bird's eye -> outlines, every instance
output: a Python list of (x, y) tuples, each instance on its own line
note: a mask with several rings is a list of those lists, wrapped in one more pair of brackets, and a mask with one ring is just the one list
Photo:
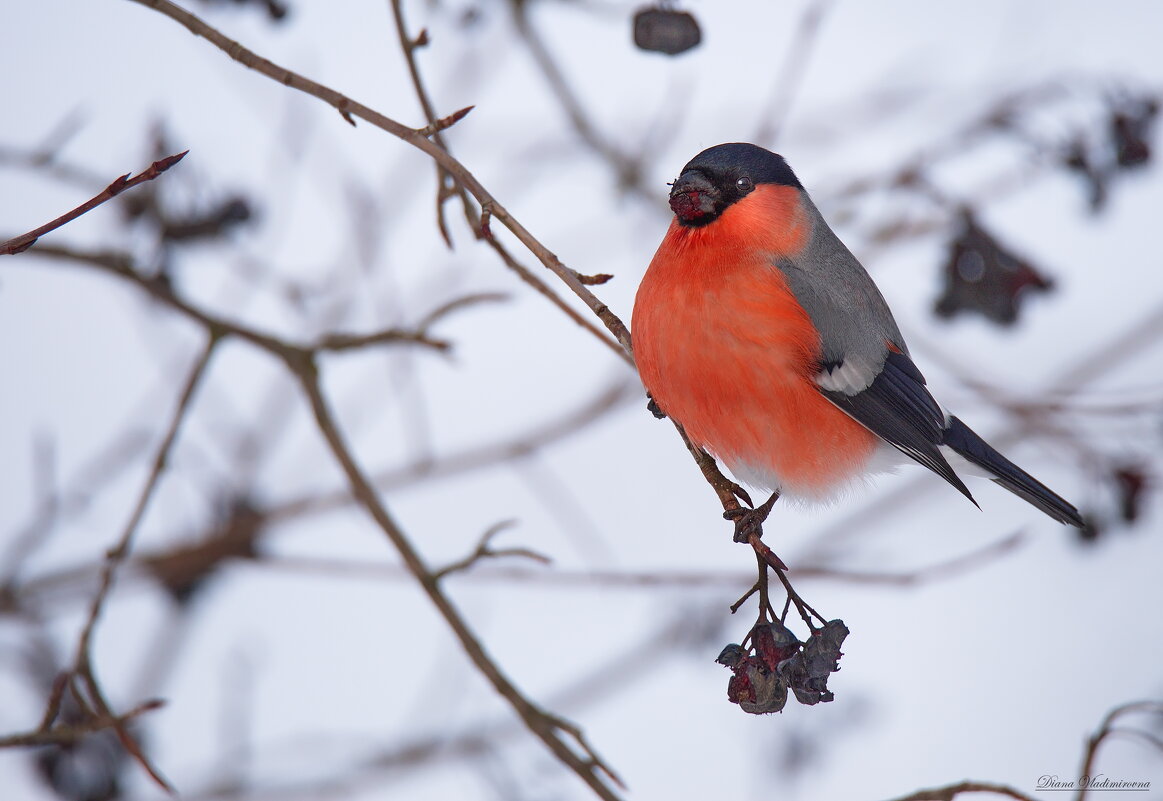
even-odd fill
[(738, 191), (745, 194), (748, 193), (754, 189), (754, 185), (751, 178), (747, 176), (744, 176), (737, 179), (735, 183), (735, 186)]

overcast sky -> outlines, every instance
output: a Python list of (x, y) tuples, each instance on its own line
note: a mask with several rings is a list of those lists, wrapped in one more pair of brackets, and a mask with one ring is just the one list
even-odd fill
[[(499, 665), (537, 701), (579, 724), (637, 798), (878, 799), (971, 777), (1032, 792), (1039, 775), (1074, 776), (1085, 738), (1112, 705), (1163, 695), (1162, 548), (1158, 511), (1092, 545), (987, 483), (973, 484), (981, 512), (920, 468), (907, 468), (824, 510), (776, 506), (767, 539), (789, 564), (896, 573), (943, 562), (1021, 534), (1017, 549), (965, 571), (909, 587), (804, 578), (801, 589), (813, 606), (851, 627), (832, 704), (754, 718), (728, 703), (719, 648), (746, 635), (754, 605), (731, 617), (728, 606), (748, 589), (754, 558), (733, 542), (715, 499), (668, 424), (653, 420), (626, 365), (506, 269), (449, 208), (455, 251), (445, 248), (434, 225), (434, 171), (426, 157), (367, 124), (351, 127), (331, 108), (248, 71), (168, 19), (128, 0), (42, 0), (6, 7), (0, 77), (0, 239), (36, 227), (150, 161), (155, 126), (186, 159), (158, 182), (176, 208), (204, 207), (236, 192), (248, 197), (256, 219), (215, 244), (183, 249), (174, 284), (195, 303), (294, 340), (415, 323), (440, 304), (477, 291), (511, 296), (452, 316), (436, 330), (456, 345), (451, 357), (399, 349), (323, 359), (324, 381), (358, 457), (372, 472), (507, 439), (625, 386), (614, 410), (569, 438), (489, 470), (388, 489), (383, 498), (433, 566), (464, 557), (490, 525), (516, 519), (496, 544), (530, 548), (555, 560), (524, 580), (450, 579), (448, 588)], [(800, 49), (804, 3), (687, 3), (702, 24), (704, 44), (674, 59), (633, 48), (627, 3), (537, 3), (531, 16), (603, 141), (644, 161), (640, 187), (623, 192), (607, 162), (582, 143), (501, 4), (408, 3), (409, 26), (432, 34), (420, 62), (440, 114), (476, 107), (448, 136), (453, 152), (531, 232), (575, 270), (616, 276), (594, 291), (628, 323), (636, 285), (667, 226), (666, 184), (699, 149), (780, 128), (773, 142), (880, 285), (937, 397), (1037, 476), (1085, 509), (1110, 505), (1098, 478), (1120, 461), (1158, 463), (1161, 336), (1124, 359), (1110, 344), (1158, 312), (1163, 281), (1156, 241), (1163, 182), (1154, 162), (1117, 180), (1102, 214), (1089, 212), (1085, 187), (1028, 142), (988, 136), (954, 159), (940, 155), (1003, 97), (1027, 91), (1039, 99), (1021, 126), (1044, 144), (1100, 133), (1103, 105), (1124, 91), (1161, 95), (1161, 4), (1078, 2), (837, 2), (821, 7), (818, 35)], [(508, 782), (535, 798), (587, 798), (587, 791), (527, 733), (511, 730), (481, 757), (370, 775), (354, 766), (408, 742), (515, 722), (408, 579), (391, 572), (398, 557), (364, 514), (347, 508), (274, 525), (263, 545), (270, 562), (227, 568), (183, 615), (151, 584), (126, 579), (97, 631), (96, 663), (114, 703), (126, 708), (154, 694), (169, 702), (148, 718), (147, 750), (182, 793), (196, 797), (228, 763), (260, 788), (338, 776), (355, 784), (320, 798), (506, 798)], [(124, 526), (201, 340), (197, 329), (106, 276), (24, 254), (0, 264), (0, 554), (35, 515), (37, 453), (49, 446), (61, 484), (129, 429), (149, 438), (88, 510), (57, 525), (25, 566), (25, 579), (97, 563)], [(204, 532), (231, 493), (271, 506), (343, 484), (282, 367), (241, 343), (217, 353), (140, 534), (138, 549), (165, 548)], [(184, 5), (254, 51), (413, 126), (423, 125), (386, 2), (293, 3), (287, 22), (272, 26), (261, 11), (184, 0)], [(950, 198), (977, 202), (988, 230), (1055, 279), (1055, 292), (1030, 298), (1016, 327), (932, 316), (951, 227), (930, 199), (885, 191), (845, 194), (853, 180), (877, 179), (924, 152), (939, 160), (928, 176)], [(0, 734), (35, 727), (45, 699), (19, 669), (28, 623), (0, 618)], [(156, 255), (112, 203), (44, 239), (49, 244), (129, 249), (145, 262)], [(1073, 435), (1013, 438), (1016, 423), (967, 380), (1019, 403), (1063, 388), (1074, 411), (1053, 418)], [(1163, 760), (1134, 741), (1109, 742), (1098, 765), (1105, 775), (1163, 785)], [(70, 659), (92, 586), (41, 600), (60, 659)], [(728, 576), (729, 580), (626, 587), (561, 577), (588, 570)], [(0, 752), (4, 798), (50, 799), (25, 752)], [(80, 181), (13, 163), (59, 130), (71, 131), (59, 162), (92, 175)], [(933, 229), (901, 242), (877, 242), (878, 224), (903, 218)], [(138, 769), (127, 770), (133, 798), (162, 797)], [(248, 431), (264, 444), (256, 465), (238, 455)], [(1056, 384), (1090, 356), (1094, 368), (1077, 387)], [(801, 80), (786, 81), (789, 49), (805, 56)], [(519, 260), (569, 294), (505, 234)]]

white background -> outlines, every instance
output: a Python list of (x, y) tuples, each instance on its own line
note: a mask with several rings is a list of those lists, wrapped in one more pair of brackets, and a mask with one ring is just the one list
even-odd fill
[[(833, 704), (753, 718), (727, 702), (717, 652), (750, 626), (726, 609), (748, 586), (753, 557), (732, 542), (715, 499), (668, 424), (654, 421), (632, 390), (616, 412), (558, 444), (499, 468), (387, 491), (385, 501), (433, 565), (461, 558), (494, 522), (518, 519), (496, 544), (529, 547), (555, 559), (539, 580), (450, 579), (448, 587), (497, 662), (532, 698), (578, 723), (637, 798), (877, 799), (973, 777), (1032, 791), (1041, 774), (1075, 775), (1085, 738), (1112, 705), (1163, 694), (1159, 520), (1153, 506), (1136, 528), (1107, 535), (1092, 547), (1001, 490), (975, 483), (981, 513), (921, 469), (907, 469), (828, 509), (776, 508), (766, 538), (788, 563), (884, 573), (930, 566), (1022, 532), (1018, 550), (977, 568), (906, 588), (804, 579), (801, 589), (813, 606), (851, 627)], [(324, 360), (326, 384), (362, 463), (374, 470), (513, 436), (633, 377), (615, 357), (507, 271), (449, 210), (457, 249), (444, 248), (433, 223), (434, 169), (421, 153), (243, 68), (167, 19), (132, 2), (39, 0), (2, 9), (0, 147), (31, 151), (70, 114), (82, 122), (61, 156), (97, 177), (90, 189), (0, 164), (0, 225), (10, 236), (43, 223), (150, 160), (149, 127), (161, 120), (173, 150), (191, 150), (165, 181), (179, 206), (244, 191), (258, 207), (258, 224), (184, 254), (176, 284), (194, 301), (292, 339), (417, 321), (434, 306), (470, 291), (506, 291), (512, 300), (463, 312), (436, 329), (456, 344), (452, 357), (385, 350)], [(1158, 93), (1163, 7), (1155, 3), (896, 2), (830, 4), (776, 143), (827, 215), (857, 214), (836, 228), (876, 276), (936, 394), (985, 436), (1013, 423), (959, 379), (967, 375), (1026, 400), (1158, 308), (1162, 284), (1157, 233), (1163, 186), (1154, 164), (1118, 182), (1104, 214), (1090, 216), (1080, 182), (1051, 169), (983, 206), (983, 219), (1002, 241), (1056, 277), (1057, 292), (1031, 299), (1019, 326), (1004, 330), (972, 318), (937, 322), (931, 314), (950, 228), (885, 249), (868, 240), (870, 225), (895, 213), (932, 214), (925, 202), (878, 192), (841, 204), (839, 189), (949, 139), (1005, 93), (1058, 81), (1083, 99), (1038, 123), (1048, 141), (1088, 123), (1087, 100), (1123, 85)], [(149, 583), (127, 579), (97, 631), (96, 666), (115, 704), (161, 695), (169, 704), (149, 717), (147, 750), (184, 795), (198, 798), (228, 764), (275, 798), (295, 797), (280, 788), (318, 777), (351, 783), (310, 798), (586, 798), (587, 790), (552, 759), (476, 674), (419, 591), (389, 569), (396, 556), (365, 515), (348, 509), (273, 527), (263, 545), (270, 561), (228, 567), (183, 616)], [(433, 36), (419, 58), (441, 115), (474, 103), (477, 109), (448, 134), (453, 152), (526, 227), (575, 270), (616, 275), (596, 292), (628, 322), (636, 285), (666, 226), (665, 182), (705, 146), (755, 137), (805, 7), (801, 3), (692, 3), (706, 42), (675, 60), (631, 47), (627, 4), (539, 4), (531, 14), (604, 137), (630, 153), (648, 144), (647, 199), (620, 192), (608, 165), (581, 146), (501, 4), (482, 4), (474, 26), (458, 22), (470, 3), (407, 4), (410, 25)], [(200, 340), (199, 331), (102, 274), (25, 255), (0, 264), (0, 532), (12, 537), (35, 513), (34, 443), (51, 441), (61, 482), (127, 426), (150, 433), (150, 444), (87, 512), (59, 525), (26, 566), (26, 578), (97, 563), (123, 527)], [(238, 343), (218, 353), (139, 538), (138, 549), (163, 548), (204, 531), (223, 492), (244, 492), (269, 505), (342, 482), (280, 366)], [(385, 1), (296, 2), (287, 25), (198, 3), (186, 6), (257, 52), (411, 125), (423, 125)], [(1159, 444), (1158, 402), (1148, 414), (1062, 416), (1082, 446), (1037, 438), (1008, 449), (1014, 459), (1083, 508), (1107, 502), (1097, 478), (1109, 458), (1152, 459)], [(0, 732), (34, 728), (45, 700), (21, 675), (19, 654), (28, 623), (0, 619)], [(374, 772), (363, 761), (424, 737), (450, 737), (488, 724), (509, 727), (483, 755)], [(1079, 405), (1159, 398), (1163, 351), (1150, 345), (1078, 390)], [(971, 197), (1030, 158), (1018, 144), (979, 147), (935, 175), (950, 194)], [(46, 243), (138, 248), (112, 203), (45, 239)], [(1135, 740), (1112, 740), (1100, 755), (1103, 774), (1163, 785), (1163, 760)], [(658, 588), (554, 577), (586, 570), (729, 574), (731, 580)], [(44, 602), (62, 660), (70, 657), (91, 589)], [(252, 472), (239, 467), (238, 437), (267, 425), (272, 395), (290, 398), (267, 455)], [(48, 798), (23, 752), (0, 753), (3, 798)], [(162, 795), (131, 767), (133, 798)], [(174, 658), (157, 682), (148, 676), (159, 649)], [(307, 293), (298, 307), (277, 291), (288, 283)], [(324, 559), (385, 570), (318, 569)]]

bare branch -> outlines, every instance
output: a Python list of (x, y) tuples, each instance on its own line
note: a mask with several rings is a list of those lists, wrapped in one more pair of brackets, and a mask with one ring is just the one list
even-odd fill
[(491, 526), (485, 531), (473, 552), (469, 555), (434, 572), (433, 577), (437, 579), (442, 579), (453, 573), (466, 571), (472, 568), (476, 563), (487, 559), (514, 556), (526, 558), (544, 565), (552, 564), (552, 560), (546, 556), (526, 548), (516, 548), (492, 549), (489, 544), (494, 537), (502, 531), (515, 525), (517, 521), (513, 520), (505, 520)]
[(169, 426), (155, 456), (145, 485), (116, 545), (109, 550), (101, 575), (99, 588), (90, 606), (89, 613), (79, 638), (73, 671), (84, 683), (100, 717), (109, 720), (122, 743), (157, 783), (169, 792), (174, 791), (141, 750), (120, 717), (113, 714), (96, 677), (92, 659), (92, 639), (105, 604), (115, 582), (117, 571), (128, 558), (134, 537), (167, 464), (172, 448), (196, 390), (205, 374), (220, 338), (211, 331), (202, 353), (193, 366), (188, 376)]
[(511, 0), (516, 28), (545, 77), (550, 87), (575, 131), (584, 143), (610, 165), (614, 170), (620, 186), (654, 202), (657, 198), (642, 184), (643, 167), (641, 161), (624, 153), (599, 131), (589, 118), (584, 108), (549, 49), (542, 40), (529, 18), (529, 8), (532, 4), (526, 0)]
[(986, 782), (964, 781), (942, 787), (923, 789), (908, 795), (895, 798), (889, 801), (951, 801), (959, 795), (971, 793), (989, 793), (1014, 799), (1018, 801), (1035, 801), (1032, 796), (1023, 793), (1007, 785)]
[(435, 120), (425, 127), (417, 129), (417, 133), (423, 136), (430, 137), (435, 135), (442, 131), (451, 127), (468, 115), (476, 106), (468, 106), (457, 111), (445, 117)]
[(810, 59), (812, 49), (818, 40), (821, 23), (831, 4), (831, 0), (814, 0), (805, 7), (800, 17), (799, 23), (791, 38), (792, 45), (787, 49), (784, 63), (778, 74), (779, 78), (764, 110), (761, 123), (755, 137), (755, 142), (767, 146), (774, 144), (786, 123), (797, 91), (803, 82)]
[[(162, 13), (185, 27), (192, 33), (206, 39), (236, 61), (282, 84), (315, 97), (334, 107), (342, 114), (363, 119), (424, 152), (452, 175), (490, 214), (512, 232), (518, 240), (567, 286), (601, 320), (623, 349), (628, 360), (632, 359), (630, 335), (624, 323), (577, 278), (575, 273), (567, 267), (484, 188), (471, 172), (439, 145), (416, 131), (336, 91), (265, 59), (226, 36), (194, 15), (166, 0), (130, 0)], [(556, 297), (552, 290), (542, 284), (537, 288), (548, 297)], [(529, 274), (521, 276), (527, 281), (540, 281)], [(569, 309), (562, 302), (559, 307)]]
[[(598, 797), (611, 801), (619, 798), (600, 774), (614, 775), (596, 758), (583, 759), (561, 738), (562, 729), (553, 718), (527, 699), (494, 663), (408, 539), (381, 502), (371, 482), (354, 459), (343, 438), (320, 386), (315, 351), (295, 346), (208, 315), (177, 297), (167, 285), (136, 273), (127, 257), (119, 256), (114, 258), (76, 259), (80, 262), (109, 272), (131, 282), (200, 325), (210, 338), (201, 368), (221, 339), (237, 335), (280, 359), (297, 380), (311, 406), (318, 427), (349, 482), (353, 496), (365, 508), (398, 551), (405, 564), (459, 640), (472, 662), (516, 711), (530, 731), (540, 738), (553, 754), (580, 777)], [(111, 714), (88, 665), (88, 636), (83, 636), (79, 651), (77, 675), (83, 678), (99, 714)], [(168, 788), (123, 727), (116, 730), (123, 744), (150, 772), (161, 785)], [(117, 565), (128, 551), (129, 542), (141, 513), (136, 511), (120, 543), (110, 555), (117, 555)], [(159, 475), (182, 415), (178, 414), (155, 464)], [(112, 583), (113, 571), (107, 563), (98, 597), (102, 601)], [(179, 409), (183, 411), (202, 371), (198, 369), (192, 374)], [(153, 474), (139, 506), (142, 512), (157, 477)], [(86, 632), (90, 632), (100, 612), (100, 603), (95, 603)]]
[[(1120, 734), (1137, 736), (1163, 752), (1163, 743), (1158, 738), (1139, 730), (1118, 728), (1114, 725), (1128, 714), (1147, 713), (1163, 717), (1163, 701), (1144, 700), (1124, 704), (1116, 707), (1109, 711), (1102, 721), (1098, 729), (1088, 740), (1083, 755), (1079, 777), (1092, 777), (1098, 751), (1101, 745), (1112, 736)], [(1090, 789), (1089, 784), (1078, 787), (1077, 801), (1084, 801)]]
[(561, 725), (525, 697), (492, 660), (452, 602), (441, 589), (437, 578), (430, 570), (381, 502), (373, 487), (356, 462), (339, 431), (319, 384), (315, 366), (306, 357), (287, 362), (309, 400), (319, 429), (351, 485), (353, 493), (399, 552), (406, 566), (450, 627), (468, 656), (480, 672), (509, 703), (528, 727), (558, 758), (578, 775), (599, 798), (614, 801), (619, 797), (598, 774), (599, 770), (613, 776), (607, 767), (594, 758), (584, 759), (578, 756), (560, 736)]
[(368, 334), (354, 334), (334, 333), (328, 334), (319, 339), (312, 350), (323, 351), (344, 351), (364, 348), (370, 346), (386, 344), (412, 344), (425, 346), (441, 352), (448, 352), (452, 346), (447, 340), (434, 339), (422, 331), (409, 331), (395, 327)]
[(146, 170), (131, 178), (129, 174), (124, 175), (114, 181), (100, 193), (85, 203), (49, 222), (22, 235), (0, 243), (0, 255), (8, 255), (20, 253), (26, 250), (42, 236), (66, 224), (99, 206), (121, 193), (139, 184), (155, 179), (183, 158), (189, 151), (184, 151), (153, 162)]
[[(423, 82), (415, 56), (416, 50), (431, 43), (425, 29), (415, 38), (409, 37), (403, 14), (402, 0), (391, 0), (393, 18), (401, 49), (405, 57), (416, 95), (428, 124), (416, 132), (423, 136), (430, 136), (439, 147), (449, 153), (448, 145), (441, 133), (464, 117), (472, 110), (470, 106), (444, 118), (437, 119), (436, 111)], [(466, 218), (473, 229), (479, 231), (479, 217), (463, 185), (455, 180), (446, 168), (437, 161), (437, 182), (436, 211), (438, 228), (446, 244), (451, 248), (452, 242), (444, 212), (444, 201), (454, 195), (460, 198)]]
[(70, 745), (88, 735), (111, 728), (123, 728), (134, 719), (147, 712), (161, 708), (166, 703), (159, 699), (152, 699), (140, 704), (128, 712), (115, 717), (103, 716), (94, 716), (80, 723), (68, 725), (51, 726), (51, 722), (34, 730), (0, 737), (0, 748), (35, 747), (50, 745)]

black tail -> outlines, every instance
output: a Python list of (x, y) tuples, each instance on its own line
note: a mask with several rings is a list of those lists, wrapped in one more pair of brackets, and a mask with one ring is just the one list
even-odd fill
[(1082, 528), (1084, 523), (1077, 509), (1013, 463), (986, 442), (956, 417), (949, 416), (943, 443), (971, 462), (992, 473), (992, 480), (1025, 500), (1059, 522)]

